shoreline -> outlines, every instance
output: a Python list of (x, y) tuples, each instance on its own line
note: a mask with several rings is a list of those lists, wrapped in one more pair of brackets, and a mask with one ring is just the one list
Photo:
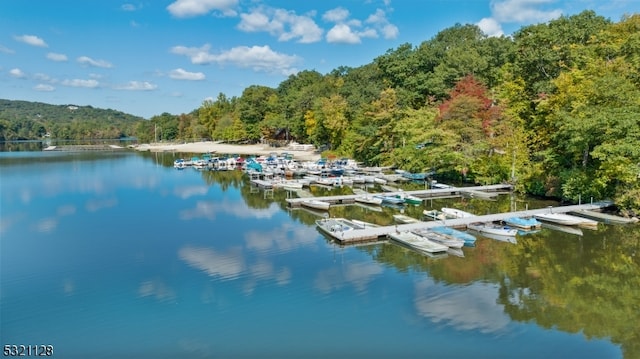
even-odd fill
[(313, 150), (295, 150), (288, 147), (281, 147), (277, 148), (261, 144), (243, 145), (239, 145), (216, 142), (205, 141), (203, 142), (176, 143), (162, 143), (140, 144), (131, 147), (138, 151), (161, 152), (198, 153), (202, 154), (207, 153), (227, 154), (250, 155), (268, 155), (274, 152), (278, 153), (287, 152), (293, 155), (294, 159), (306, 161), (316, 161), (320, 159), (321, 155)]

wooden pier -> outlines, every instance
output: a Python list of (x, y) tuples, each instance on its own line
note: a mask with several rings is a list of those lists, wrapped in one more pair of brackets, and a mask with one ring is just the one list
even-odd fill
[(597, 210), (611, 206), (611, 202), (595, 202), (597, 203), (566, 206), (550, 207), (521, 211), (482, 215), (466, 218), (453, 219), (442, 221), (433, 221), (404, 224), (358, 229), (342, 232), (338, 241), (344, 244), (380, 240), (387, 237), (388, 234), (394, 231), (412, 231), (432, 228), (439, 226), (457, 227), (464, 228), (467, 224), (475, 222), (487, 222), (500, 221), (510, 217), (529, 217), (537, 214), (553, 212), (554, 213), (564, 213), (585, 210)]
[[(370, 196), (379, 195), (392, 196), (402, 194), (415, 196), (423, 199), (455, 197), (462, 196), (463, 192), (475, 191), (473, 192), (495, 193), (512, 189), (510, 184), (499, 184), (497, 185), (493, 185), (469, 187), (461, 187), (439, 188), (421, 190), (403, 191), (376, 193), (369, 193)], [(352, 195), (326, 196), (322, 197), (314, 197), (313, 199), (327, 202), (333, 205), (340, 204), (351, 204), (355, 202), (355, 198), (363, 196), (360, 194), (354, 194)], [(310, 199), (308, 198), (293, 198), (287, 200), (289, 207), (299, 207), (302, 201)]]

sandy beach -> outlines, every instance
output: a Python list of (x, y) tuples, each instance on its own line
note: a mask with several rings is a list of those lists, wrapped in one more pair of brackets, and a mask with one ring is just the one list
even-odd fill
[(317, 161), (321, 156), (313, 150), (299, 150), (288, 147), (273, 147), (266, 145), (259, 144), (247, 145), (238, 145), (208, 141), (206, 142), (199, 142), (176, 144), (178, 143), (163, 143), (141, 144), (134, 147), (139, 151), (162, 152), (195, 153), (208, 153), (227, 154), (250, 155), (268, 155), (273, 152), (278, 153), (287, 152), (293, 155), (295, 159), (305, 161)]

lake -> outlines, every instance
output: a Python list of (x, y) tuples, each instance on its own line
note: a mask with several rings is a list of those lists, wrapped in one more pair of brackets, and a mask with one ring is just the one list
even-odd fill
[[(266, 191), (252, 187), (242, 171), (175, 170), (172, 166), (176, 153), (82, 152), (0, 152), (0, 333), (2, 345), (51, 345), (55, 358), (586, 358), (640, 358), (640, 226), (600, 225), (595, 229), (581, 229), (582, 236), (549, 229), (517, 237), (517, 245), (479, 236), (475, 247), (464, 247), (464, 257), (429, 258), (388, 242), (341, 247), (320, 233), (313, 222), (319, 217), (313, 212), (288, 208), (284, 199), (295, 194), (284, 190)], [(427, 208), (455, 206), (479, 213), (543, 207), (549, 203), (504, 194), (496, 201), (457, 198), (427, 201), (404, 212), (414, 216)], [(395, 209), (376, 210), (355, 206), (332, 207), (330, 216), (356, 218), (380, 224), (391, 224)], [(349, 193), (348, 187), (331, 191), (313, 187), (314, 195)]]

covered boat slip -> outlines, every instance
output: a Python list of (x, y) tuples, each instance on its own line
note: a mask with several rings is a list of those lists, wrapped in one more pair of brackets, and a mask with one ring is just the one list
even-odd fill
[(442, 221), (435, 221), (411, 223), (351, 230), (342, 232), (338, 240), (344, 244), (356, 242), (360, 242), (383, 239), (387, 237), (390, 233), (400, 231), (418, 231), (443, 226), (458, 228), (466, 227), (469, 223), (480, 222), (489, 222), (500, 221), (510, 217), (530, 217), (536, 214), (548, 213), (551, 211), (555, 213), (566, 213), (571, 211), (584, 210), (596, 210), (611, 206), (610, 202), (596, 202), (591, 204), (564, 206), (528, 210), (524, 211), (510, 212), (476, 216), (468, 218), (460, 218)]

